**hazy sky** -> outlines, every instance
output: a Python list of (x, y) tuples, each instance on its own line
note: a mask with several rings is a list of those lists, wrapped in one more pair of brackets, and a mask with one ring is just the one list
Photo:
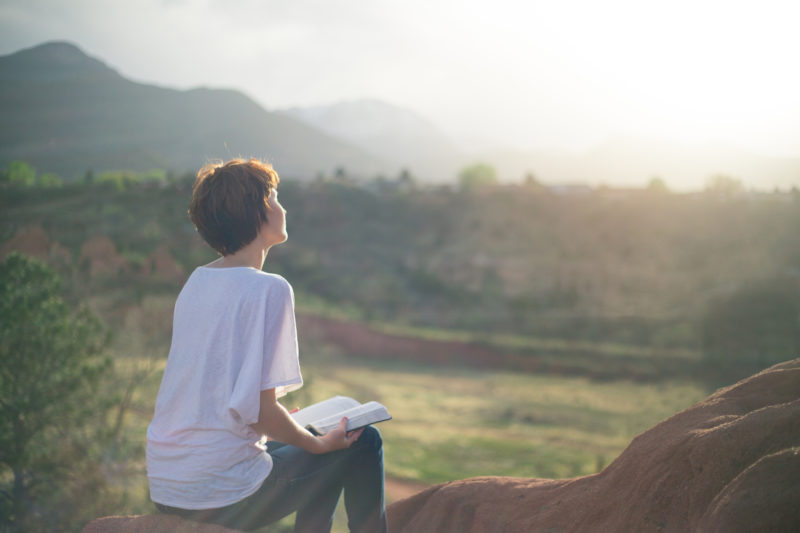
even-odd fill
[(793, 0), (724, 1), (570, 0), (525, 1), (373, 0), (138, 0), (131, 2), (100, 0), (0, 0), (0, 55), (50, 40), (69, 40), (134, 80), (181, 88), (203, 86), (239, 88), (270, 109), (372, 97), (415, 110), (459, 140), (480, 139), (529, 148), (580, 150), (617, 135), (674, 139), (683, 142), (726, 141), (763, 154), (800, 156), (800, 30), (800, 2)]

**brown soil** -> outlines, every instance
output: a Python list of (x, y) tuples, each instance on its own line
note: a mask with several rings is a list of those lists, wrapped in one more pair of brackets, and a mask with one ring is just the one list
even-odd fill
[(560, 532), (606, 531), (611, 532), (707, 532), (800, 531), (800, 359), (775, 366), (718, 392), (638, 436), (612, 464), (598, 474), (572, 479), (557, 480), (489, 477), (475, 478), (438, 485), (388, 507), (390, 531), (412, 533), (466, 533), (555, 531)]
[(165, 245), (161, 245), (146, 258), (141, 267), (141, 274), (146, 277), (151, 277), (163, 281), (182, 281), (185, 277), (184, 270), (174, 258)]
[(87, 267), (90, 277), (104, 276), (121, 274), (127, 272), (129, 266), (124, 257), (117, 253), (116, 247), (109, 237), (102, 235), (98, 235), (89, 239), (82, 245), (80, 254), (79, 263), (82, 267)]
[(598, 365), (597, 359), (603, 356), (594, 352), (583, 352), (576, 350), (557, 356), (542, 351), (505, 349), (500, 347), (472, 342), (444, 341), (423, 339), (377, 331), (363, 323), (342, 321), (314, 315), (298, 313), (298, 328), (304, 336), (309, 335), (336, 346), (346, 355), (374, 359), (416, 361), (439, 366), (445, 365), (503, 369), (512, 371), (535, 372), (557, 375), (584, 376), (595, 379), (624, 379), (645, 380), (654, 378), (663, 379), (670, 376), (684, 376), (699, 377), (700, 371), (695, 362), (682, 358), (673, 358), (667, 355), (650, 358), (642, 365), (642, 359), (630, 356), (616, 355)]
[(15, 251), (47, 262), (58, 262), (64, 264), (69, 264), (72, 259), (68, 250), (59, 244), (51, 240), (43, 228), (37, 226), (33, 226), (20, 231), (0, 248), (0, 258), (4, 258), (10, 253)]

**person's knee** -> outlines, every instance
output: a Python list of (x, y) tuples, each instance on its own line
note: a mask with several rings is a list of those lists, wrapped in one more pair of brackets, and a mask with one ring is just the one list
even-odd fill
[(363, 431), (357, 442), (360, 447), (366, 450), (377, 452), (382, 449), (382, 438), (379, 430), (373, 426), (366, 426)]

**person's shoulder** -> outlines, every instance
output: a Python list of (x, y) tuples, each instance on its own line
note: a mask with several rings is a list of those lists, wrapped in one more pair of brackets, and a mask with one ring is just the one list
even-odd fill
[(253, 287), (265, 293), (270, 294), (285, 295), (292, 296), (293, 290), (289, 282), (283, 277), (277, 274), (252, 269), (253, 283)]
[(250, 271), (254, 277), (259, 279), (259, 282), (265, 285), (270, 286), (279, 286), (290, 287), (289, 282), (282, 276), (278, 274), (267, 272), (260, 270), (251, 269)]

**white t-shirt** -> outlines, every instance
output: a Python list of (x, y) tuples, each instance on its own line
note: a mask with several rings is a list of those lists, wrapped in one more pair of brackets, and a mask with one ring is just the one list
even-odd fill
[(195, 269), (176, 300), (171, 348), (157, 398), (153, 420), (148, 428), (146, 458), (151, 497), (154, 502), (183, 509), (202, 509), (222, 507), (239, 501), (255, 492), (271, 472), (272, 464), (261, 436), (248, 425), (258, 421), (261, 390), (276, 388), (278, 397), (303, 385), (300, 371), (292, 289), (284, 278), (249, 267), (217, 268), (200, 267)]

